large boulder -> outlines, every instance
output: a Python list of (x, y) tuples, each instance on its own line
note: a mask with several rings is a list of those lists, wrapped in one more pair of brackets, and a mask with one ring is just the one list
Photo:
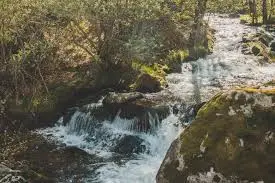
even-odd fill
[(192, 124), (173, 142), (161, 166), (157, 175), (157, 183), (172, 183), (195, 182), (252, 182), (261, 181), (267, 183), (274, 183), (275, 173), (274, 167), (275, 162), (275, 88), (269, 88), (262, 89), (238, 89), (218, 94), (201, 108)]

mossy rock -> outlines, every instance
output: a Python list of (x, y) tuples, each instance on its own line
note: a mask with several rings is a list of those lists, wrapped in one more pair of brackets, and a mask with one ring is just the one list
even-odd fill
[(272, 80), (264, 84), (264, 86), (269, 87), (267, 86), (274, 87), (275, 87), (275, 79), (273, 80)]
[(273, 54), (273, 52), (270, 47), (267, 46), (269, 40), (266, 40), (269, 38), (263, 38), (266, 37), (262, 34), (264, 33), (259, 33), (255, 34), (252, 34), (244, 35), (243, 39), (242, 48), (242, 53), (249, 55), (252, 54), (256, 56), (262, 56), (264, 62), (265, 61), (271, 63), (275, 61), (275, 54)]
[(189, 57), (189, 51), (186, 49), (181, 49), (179, 50), (174, 50), (170, 51), (166, 59), (166, 64), (167, 62), (168, 68), (169, 68), (168, 73), (181, 73), (182, 69), (181, 67), (183, 62), (187, 61)]
[[(163, 88), (167, 87), (168, 85), (166, 80), (166, 76), (169, 71), (170, 71), (170, 67), (167, 65), (163, 63), (161, 64), (156, 63), (152, 64), (146, 64), (139, 61), (133, 61), (132, 64), (132, 68), (138, 72), (138, 73), (133, 82), (129, 87), (132, 90), (142, 92), (144, 93), (149, 92), (154, 92), (159, 91)], [(142, 84), (141, 80), (143, 79), (147, 79), (148, 81), (151, 80), (151, 81), (155, 80), (155, 82), (158, 86), (157, 82), (158, 83), (160, 84), (160, 88), (156, 89), (157, 88), (154, 89), (150, 88), (154, 85), (152, 85), (149, 87), (141, 89), (138, 85)], [(154, 82), (150, 83), (153, 84), (153, 83)]]
[(263, 33), (259, 38), (259, 41), (263, 43), (264, 45), (269, 46), (269, 45), (273, 39), (273, 37), (267, 34)]
[(203, 106), (199, 111), (195, 119), (192, 123), (171, 146), (162, 164), (157, 176), (157, 183), (170, 183), (195, 182), (203, 182), (204, 177), (210, 182), (218, 179), (222, 182), (261, 181), (272, 183), (274, 179), (275, 153), (275, 141), (274, 137), (275, 133), (275, 88), (265, 88), (261, 89), (249, 88), (243, 88), (218, 94)]
[(137, 79), (137, 80), (133, 86), (133, 89), (136, 91), (144, 93), (159, 92), (162, 88), (161, 89), (161, 84), (158, 78), (151, 76), (150, 74), (142, 73), (142, 75), (141, 73)]
[(252, 50), (252, 53), (256, 56), (260, 54), (261, 52), (261, 47), (260, 47), (256, 45), (254, 45), (251, 50)]

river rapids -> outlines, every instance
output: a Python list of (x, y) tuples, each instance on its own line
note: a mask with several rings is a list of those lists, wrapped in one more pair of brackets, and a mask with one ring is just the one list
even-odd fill
[[(149, 120), (152, 125), (153, 130), (149, 132), (133, 130), (132, 125), (135, 119), (123, 119), (118, 115), (112, 120), (107, 119), (100, 121), (93, 116), (93, 111), (102, 106), (102, 99), (95, 103), (89, 104), (80, 109), (74, 109), (70, 118), (65, 124), (63, 116), (54, 127), (39, 130), (38, 132), (51, 140), (54, 140), (61, 145), (71, 146), (75, 146), (100, 159), (99, 163), (92, 164), (88, 167), (91, 171), (84, 176), (81, 181), (89, 183), (154, 183), (157, 172), (171, 143), (183, 129), (179, 123), (179, 116), (172, 113), (162, 120), (155, 115), (149, 115)], [(255, 33), (258, 29), (239, 24), (239, 19), (235, 19), (215, 16), (207, 18), (211, 27), (216, 30), (215, 37), (216, 39), (213, 54), (207, 56), (198, 60), (182, 64), (182, 73), (171, 74), (167, 76), (169, 87), (161, 92), (153, 95), (172, 95), (181, 102), (183, 101), (188, 104), (196, 104), (208, 100), (219, 91), (226, 90), (237, 86), (248, 85), (255, 85), (267, 82), (275, 78), (275, 64), (263, 64), (258, 57), (241, 54), (241, 41), (244, 33)], [(73, 175), (69, 175), (72, 176), (66, 180), (60, 180), (60, 182), (73, 182)], [(126, 146), (126, 148), (117, 150), (119, 146)]]

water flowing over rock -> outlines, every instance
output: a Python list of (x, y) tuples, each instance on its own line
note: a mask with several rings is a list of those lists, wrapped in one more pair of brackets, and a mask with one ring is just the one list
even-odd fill
[(136, 92), (130, 93), (116, 93), (112, 92), (114, 93), (110, 93), (104, 98), (103, 103), (103, 104), (108, 105), (116, 105), (125, 104), (138, 100), (136, 99), (140, 99), (144, 97), (141, 93)]
[[(181, 123), (188, 123), (186, 131), (191, 128), (189, 125), (197, 111), (202, 111), (205, 105), (201, 109), (201, 105), (220, 91), (224, 91), (237, 85), (258, 85), (269, 81), (275, 78), (274, 64), (259, 64), (259, 59), (252, 55), (245, 55), (241, 53), (241, 42), (243, 33), (255, 33), (254, 28), (239, 24), (239, 20), (228, 18), (224, 17), (209, 17), (209, 24), (216, 30), (215, 34), (216, 40), (212, 54), (198, 60), (182, 64), (182, 72), (167, 75), (169, 86), (160, 92), (151, 94), (134, 94), (111, 94), (110, 102), (100, 100), (96, 103), (92, 103), (81, 107), (70, 109), (67, 114), (59, 120), (54, 127), (39, 130), (37, 133), (41, 134), (50, 141), (54, 140), (60, 147), (75, 147), (93, 156), (100, 157), (102, 161), (85, 166), (92, 171), (87, 174), (78, 173), (82, 179), (75, 179), (71, 177), (65, 180), (101, 183), (127, 183), (131, 182), (138, 183), (153, 183), (162, 161), (170, 145), (183, 129)], [(197, 174), (190, 174), (187, 178), (191, 181), (195, 182), (199, 180), (231, 181), (228, 177), (211, 164)], [(201, 139), (197, 142), (199, 153), (208, 153), (208, 139), (212, 138), (212, 133), (201, 133)], [(176, 171), (170, 171), (172, 176), (178, 177), (177, 172), (185, 169), (188, 162), (183, 157), (178, 157), (176, 153), (169, 151), (173, 156), (178, 158)], [(237, 109), (229, 107), (227, 113), (233, 115), (242, 112), (249, 116), (253, 109), (248, 106), (241, 106)], [(248, 143), (244, 137), (234, 141), (239, 147), (246, 148)], [(272, 130), (265, 135), (266, 141), (272, 142)], [(233, 141), (229, 137), (223, 140), (224, 144), (230, 145)], [(218, 112), (214, 117), (222, 117), (223, 113)], [(177, 141), (170, 147), (177, 146)], [(164, 163), (169, 160), (165, 159)]]
[(206, 172), (214, 167), (215, 171), (221, 173), (221, 175), (218, 182), (223, 182), (221, 177), (226, 177), (227, 182), (238, 181), (236, 182), (247, 181), (256, 181), (273, 182), (274, 178), (274, 170), (275, 162), (273, 157), (275, 153), (273, 131), (275, 127), (274, 121), (275, 117), (275, 89), (249, 89), (244, 88), (218, 94), (203, 106), (199, 111), (196, 118), (188, 128), (184, 130), (178, 139), (173, 142), (162, 164), (157, 176), (157, 183), (166, 183), (171, 182), (175, 183), (188, 182), (214, 182), (215, 176)]

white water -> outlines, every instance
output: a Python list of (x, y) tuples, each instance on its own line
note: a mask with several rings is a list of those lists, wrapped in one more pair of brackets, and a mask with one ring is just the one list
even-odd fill
[[(172, 142), (182, 129), (174, 124), (178, 122), (178, 117), (171, 114), (157, 126), (155, 128), (154, 133), (144, 133), (131, 130), (131, 126), (135, 119), (131, 120), (122, 119), (118, 116), (112, 121), (108, 121), (100, 122), (93, 118), (92, 112), (84, 112), (76, 111), (69, 123), (65, 126), (62, 125), (61, 120), (55, 127), (41, 130), (39, 132), (48, 138), (56, 140), (69, 146), (76, 146), (91, 154), (94, 154), (103, 158), (102, 166), (96, 169), (94, 174), (83, 178), (83, 182), (108, 183), (155, 183), (155, 177), (168, 148)], [(217, 92), (237, 86), (246, 85), (255, 85), (266, 82), (275, 78), (275, 65), (262, 65), (258, 62), (259, 58), (243, 55), (240, 50), (240, 43), (243, 33), (252, 32), (256, 32), (253, 28), (238, 24), (239, 20), (235, 19), (212, 17), (210, 23), (211, 27), (217, 30), (216, 35), (216, 43), (213, 54), (193, 62), (182, 64), (183, 72), (180, 74), (172, 74), (167, 77), (169, 82), (169, 88), (162, 93), (168, 92), (188, 102), (194, 103), (207, 100)], [(117, 154), (113, 152), (112, 148), (125, 136), (130, 136), (137, 137), (142, 140), (142, 145), (145, 147), (146, 151), (140, 154), (133, 154), (129, 156), (114, 158)], [(87, 106), (94, 109), (102, 105), (101, 102)]]
[[(62, 117), (56, 127), (44, 129), (38, 132), (51, 139), (57, 140), (59, 142), (64, 143), (68, 146), (75, 146), (80, 148), (91, 154), (95, 154), (107, 160), (103, 164), (95, 173), (97, 176), (93, 175), (83, 178), (83, 182), (123, 183), (127, 183), (131, 182), (136, 183), (150, 183), (154, 182), (155, 176), (162, 161), (171, 143), (179, 133), (182, 128), (174, 125), (178, 118), (172, 114), (165, 118), (153, 134), (151, 133), (136, 132), (131, 130), (131, 124), (134, 120), (128, 120), (117, 117), (112, 121), (105, 121), (99, 124), (102, 125), (95, 125), (96, 121), (95, 122), (88, 112), (87, 114), (76, 111), (71, 120), (66, 126), (61, 125)], [(110, 158), (116, 153), (112, 152), (112, 147), (120, 140), (127, 135), (136, 136), (143, 140), (142, 144), (146, 147), (146, 153), (134, 154), (134, 157), (129, 160), (119, 159), (119, 164), (115, 161), (110, 161)], [(90, 130), (92, 125), (95, 130)], [(81, 127), (78, 126), (79, 122)]]
[(267, 64), (261, 64), (258, 57), (247, 55), (243, 55), (241, 52), (241, 42), (243, 33), (250, 33), (256, 32), (256, 28), (246, 26), (239, 24), (239, 19), (231, 19), (227, 18), (211, 17), (209, 25), (217, 31), (215, 35), (216, 39), (213, 54), (193, 62), (185, 63), (182, 66), (182, 74), (172, 74), (168, 76), (170, 92), (179, 97), (187, 101), (194, 101), (198, 102), (205, 101), (219, 91), (228, 89), (239, 86), (248, 85), (258, 85), (269, 81), (275, 78), (275, 65)]

